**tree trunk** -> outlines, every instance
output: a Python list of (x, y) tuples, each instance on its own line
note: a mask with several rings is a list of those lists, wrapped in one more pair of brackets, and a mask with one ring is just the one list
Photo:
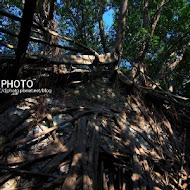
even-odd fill
[[(44, 27), (56, 32), (57, 32), (57, 25), (56, 20), (54, 16), (54, 6), (55, 0), (42, 0), (40, 1), (39, 2), (39, 16), (41, 23), (43, 26)], [(44, 32), (44, 37), (46, 41), (50, 43), (50, 45), (46, 45), (44, 48), (44, 54), (49, 54), (58, 55), (59, 53), (59, 49), (57, 47), (53, 47), (52, 48), (51, 43), (59, 45), (59, 41), (58, 37), (54, 36), (47, 32)]]
[(36, 5), (36, 1), (38, 0), (27, 0), (24, 5), (23, 16), (21, 22), (21, 26), (20, 30), (18, 43), (16, 51), (16, 55), (14, 71), (13, 78), (14, 78), (18, 77), (22, 75), (22, 68), (24, 63), (26, 51), (27, 49), (30, 37), (31, 28), (33, 23), (33, 16), (35, 11)]
[[(137, 58), (137, 61), (132, 70), (131, 74), (135, 82), (137, 82), (141, 85), (146, 86), (148, 85), (146, 69), (145, 58), (147, 52), (151, 44), (152, 38), (153, 38), (156, 27), (161, 15), (161, 12), (166, 2), (164, 1), (166, 0), (162, 0), (161, 4), (156, 11), (151, 27), (150, 36), (146, 42), (143, 42), (141, 50)], [(144, 1), (143, 20), (143, 26), (147, 31), (148, 29), (149, 20), (148, 9), (148, 1), (146, 0)]]
[(101, 42), (104, 52), (105, 53), (109, 52), (108, 51), (106, 44), (106, 38), (104, 28), (103, 20), (104, 6), (102, 0), (100, 0), (98, 3), (100, 7), (99, 10), (98, 20), (100, 33)]
[[(120, 12), (118, 20), (117, 31), (115, 44), (112, 50), (113, 57), (117, 60), (117, 61), (112, 64), (110, 64), (109, 69), (112, 70), (117, 70), (119, 66), (119, 61), (121, 57), (123, 50), (123, 42), (125, 35), (126, 18), (128, 9), (128, 0), (121, 0), (120, 3)], [(110, 78), (114, 78), (115, 72), (114, 72), (113, 76)]]
[(125, 34), (126, 18), (128, 7), (128, 0), (121, 0), (120, 5), (120, 14), (118, 20), (117, 32), (115, 45), (114, 48), (114, 53), (116, 53), (119, 57), (122, 53), (123, 45), (123, 41)]

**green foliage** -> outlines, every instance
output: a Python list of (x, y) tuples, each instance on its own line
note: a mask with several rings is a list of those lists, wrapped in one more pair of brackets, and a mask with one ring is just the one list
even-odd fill
[(97, 19), (97, 15), (98, 9), (97, 4), (94, 4), (94, 2), (88, 0), (86, 1), (68, 1), (58, 6), (57, 7), (56, 12), (58, 16), (59, 14), (59, 26), (63, 35), (66, 35), (98, 51), (99, 47), (98, 48), (99, 42), (99, 37), (98, 32), (99, 34), (98, 28), (95, 26), (98, 26)]
[[(165, 4), (161, 13), (159, 21), (155, 29), (153, 37), (151, 41), (150, 46), (145, 56), (145, 63), (148, 69), (148, 74), (151, 78), (156, 80), (159, 71), (168, 61), (172, 63), (177, 59), (185, 45), (187, 45), (190, 40), (189, 26), (190, 20), (190, 4), (182, 0), (174, 0)], [(129, 3), (130, 3), (128, 12), (127, 21), (126, 37), (124, 45), (124, 55), (131, 64), (135, 63), (137, 58), (139, 54), (142, 50), (143, 45), (147, 42), (150, 36), (151, 30), (151, 25), (154, 19), (157, 12), (157, 8), (161, 3), (161, 1), (149, 1), (148, 10), (149, 19), (149, 23), (148, 28), (145, 29), (143, 26), (143, 1), (138, 0), (134, 1), (130, 0)], [(175, 72), (171, 72), (167, 77), (166, 75), (165, 81), (159, 81), (161, 85), (166, 87), (168, 82), (177, 79), (176, 87), (182, 92), (184, 80), (185, 82), (190, 72), (190, 65), (188, 57), (188, 50), (187, 48), (183, 60), (175, 70)], [(173, 52), (176, 52), (176, 56), (170, 57)], [(177, 78), (177, 75), (183, 76), (185, 77)]]
[[(183, 48), (187, 45), (190, 40), (190, 34), (189, 30), (190, 20), (190, 3), (183, 0), (173, 0), (166, 3), (163, 7), (160, 18), (157, 24), (151, 40), (150, 40), (150, 36), (152, 28), (152, 24), (158, 12), (158, 8), (161, 3), (161, 0), (155, 0), (149, 1), (148, 8), (146, 14), (148, 15), (147, 20), (148, 25), (144, 25), (143, 21), (145, 13), (144, 6), (144, 1), (140, 0), (129, 0), (129, 2), (125, 39), (123, 49), (123, 57), (122, 61), (127, 60), (131, 65), (135, 63), (145, 44), (150, 41), (149, 46), (146, 52), (144, 62), (148, 69), (148, 74), (153, 80), (157, 80), (157, 76), (161, 68), (169, 62), (174, 62), (179, 56), (183, 52)], [(70, 1), (60, 1), (60, 3), (56, 3), (55, 10), (55, 17), (57, 20), (58, 26), (58, 30), (61, 35), (65, 35), (84, 44), (85, 45), (95, 50), (99, 53), (103, 53), (102, 48), (98, 24), (98, 13), (100, 10), (99, 0), (95, 1), (87, 0), (72, 0)], [(175, 70), (175, 72), (171, 72), (163, 81), (158, 81), (163, 87), (166, 86), (169, 81), (176, 80), (176, 87), (180, 92), (189, 96), (189, 84), (184, 86), (183, 84), (189, 79), (190, 67), (189, 61), (190, 59), (190, 51), (188, 46), (185, 51), (183, 59)], [(106, 30), (106, 35), (108, 48), (111, 49), (115, 43), (116, 37), (120, 0), (103, 0), (104, 12), (108, 11), (110, 9), (114, 10), (113, 20), (113, 25), (110, 30)], [(8, 5), (4, 5), (0, 4), (1, 9), (5, 9), (14, 14), (22, 16), (23, 3), (20, 1), (10, 0)], [(20, 23), (1, 17), (6, 28), (19, 31)], [(3, 40), (8, 43), (16, 45), (16, 40), (7, 35), (3, 35)], [(129, 67), (121, 63), (123, 72), (129, 75)], [(68, 43), (70, 42), (60, 41), (62, 45), (72, 45)], [(40, 50), (40, 46), (34, 48), (35, 51)], [(173, 53), (177, 53), (172, 58), (171, 54)], [(38, 37), (37, 33), (31, 35)], [(32, 51), (32, 46), (30, 46), (30, 47)], [(38, 9), (36, 11), (38, 14)]]
[[(18, 1), (10, 0), (5, 3), (0, 3), (0, 6), (1, 10), (9, 11), (9, 12), (18, 16), (21, 17), (22, 15), (23, 4), (22, 1)], [(11, 19), (8, 18), (1, 15), (0, 17), (1, 23), (1, 27), (7, 29), (11, 31), (18, 32), (20, 27), (20, 23)], [(15, 37), (6, 34), (2, 34), (1, 36), (2, 38), (2, 42), (6, 44), (10, 44), (16, 47), (17, 43), (17, 39), (16, 41)], [(1, 50), (4, 54), (14, 54), (14, 52), (13, 50), (8, 48), (2, 47)]]

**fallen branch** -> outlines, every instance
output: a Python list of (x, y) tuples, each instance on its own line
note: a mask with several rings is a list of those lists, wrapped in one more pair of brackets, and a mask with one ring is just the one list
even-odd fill
[[(87, 50), (93, 54), (97, 59), (98, 61), (99, 54), (94, 50), (80, 43), (65, 36), (60, 35), (56, 32), (47, 28), (43, 27), (41, 24), (36, 21), (33, 22), (36, 22), (31, 25), (34, 27), (40, 29), (43, 31), (48, 33), (52, 35), (63, 39), (79, 46), (80, 47), (81, 47)], [(21, 21), (21, 18), (14, 15), (8, 13), (4, 11), (0, 11), (0, 15), (1, 14), (4, 16), (6, 16), (14, 20)]]
[(2, 128), (1, 126), (0, 130), (0, 134), (8, 134), (8, 133), (19, 125), (33, 113), (34, 113), (38, 106), (39, 105), (33, 105), (29, 110), (25, 110), (22, 114), (22, 117), (20, 117), (16, 114), (14, 114), (9, 122), (6, 126), (7, 127)]
[(77, 127), (77, 136), (76, 145), (72, 162), (70, 170), (68, 175), (64, 182), (63, 187), (62, 185), (62, 190), (75, 190), (77, 182), (77, 178), (79, 177), (79, 173), (82, 163), (82, 161), (84, 158), (86, 147), (86, 141), (85, 143), (86, 135), (86, 125), (87, 123), (86, 118), (82, 117), (81, 119), (80, 117)]
[(16, 49), (15, 46), (11, 45), (13, 44), (4, 43), (1, 41), (0, 40), (0, 45), (6, 47), (10, 49), (14, 49), (12, 50)]
[(37, 172), (24, 170), (18, 169), (17, 168), (3, 167), (0, 166), (0, 169), (3, 170), (8, 171), (22, 175), (24, 174), (27, 175), (32, 176), (36, 176), (37, 178), (37, 176), (49, 178), (52, 177), (50, 178), (54, 178), (56, 179), (61, 177), (57, 175), (54, 175), (41, 172)]
[[(38, 38), (30, 36), (29, 40), (33, 42), (40, 43), (47, 45), (52, 45), (50, 46), (57, 47), (62, 49), (69, 50), (75, 52), (84, 52), (78, 49), (73, 48), (68, 46), (63, 46), (58, 44), (50, 43), (45, 40)], [(19, 35), (19, 33), (8, 30), (9, 29), (0, 28), (0, 32), (10, 35), (14, 37), (18, 37)], [(16, 48), (12, 45), (3, 43), (5, 47), (6, 44), (6, 48), (7, 47), (11, 48), (9, 49), (14, 49)]]

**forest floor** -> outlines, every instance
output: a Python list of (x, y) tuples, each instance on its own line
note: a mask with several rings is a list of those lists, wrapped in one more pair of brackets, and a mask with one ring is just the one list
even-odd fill
[(163, 189), (189, 189), (190, 173), (189, 175), (190, 164), (189, 149), (188, 145), (190, 134), (190, 130), (185, 127), (190, 120), (181, 121), (180, 114), (184, 108), (162, 99), (150, 93), (145, 93), (140, 89), (136, 87), (132, 90), (118, 83), (113, 84), (109, 82), (107, 78), (101, 78), (93, 82), (79, 83), (73, 84), (64, 88), (56, 88), (52, 94), (46, 94), (28, 97), (16, 98), (11, 106), (6, 107), (5, 103), (1, 105), (4, 109), (0, 116), (0, 189), (53, 189), (72, 190), (76, 189), (93, 190), (109, 190), (152, 189), (156, 190)]

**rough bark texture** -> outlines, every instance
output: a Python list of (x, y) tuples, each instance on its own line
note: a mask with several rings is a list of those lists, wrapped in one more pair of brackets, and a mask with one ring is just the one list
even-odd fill
[[(40, 21), (43, 26), (44, 27), (56, 32), (57, 32), (57, 24), (54, 15), (54, 6), (55, 0), (43, 0), (39, 1), (39, 8), (40, 12), (39, 17)], [(58, 45), (59, 45), (59, 39), (55, 36), (54, 36), (47, 32), (44, 32), (44, 34), (45, 40), (51, 44), (52, 43)], [(46, 45), (44, 49), (44, 54), (48, 55), (49, 54), (58, 55), (59, 53), (59, 48), (55, 47), (53, 47), (50, 45)]]
[(110, 63), (109, 69), (114, 71), (114, 72), (111, 77), (112, 79), (112, 81), (115, 77), (115, 70), (117, 70), (119, 66), (119, 62), (123, 51), (123, 43), (125, 35), (126, 19), (128, 8), (128, 0), (121, 0), (120, 3), (120, 13), (119, 15), (117, 28), (116, 39), (114, 46), (112, 50), (112, 55), (117, 61), (111, 64)]
[(117, 33), (115, 45), (114, 49), (115, 51), (118, 55), (118, 56), (122, 54), (123, 42), (123, 41), (125, 34), (126, 19), (128, 6), (128, 0), (121, 0), (120, 9), (119, 13), (120, 12), (118, 20)]
[[(32, 55), (27, 60), (26, 70), (30, 70), (28, 77), (45, 81), (46, 88), (50, 88), (48, 82), (55, 81), (52, 93), (18, 95), (12, 104), (2, 101), (0, 120), (0, 189), (31, 189), (96, 190), (121, 190), (130, 189), (134, 190), (143, 189), (179, 189), (183, 190), (189, 189), (190, 155), (189, 140), (190, 136), (189, 123), (190, 107), (184, 103), (188, 98), (177, 96), (160, 89), (156, 90), (136, 84), (129, 80), (121, 71), (117, 69), (115, 83), (111, 83), (108, 77), (102, 73), (96, 72), (97, 77), (85, 78), (84, 73), (90, 74), (90, 70), (73, 68), (72, 64), (80, 64), (86, 67), (95, 63), (108, 64), (118, 63), (122, 52), (122, 45), (125, 32), (125, 26), (128, 2), (127, 0), (121, 0), (120, 13), (116, 41), (113, 54), (108, 53), (101, 55), (84, 45), (64, 36), (60, 36), (49, 24), (53, 18), (53, 1), (42, 0), (42, 29), (47, 35), (47, 40), (51, 46), (52, 36), (62, 38), (89, 51), (92, 54), (78, 56), (74, 55), (54, 56), (47, 55), (31, 59)], [(34, 6), (33, 1), (26, 1), (20, 35), (24, 34), (24, 47), (21, 47), (22, 39), (19, 35), (19, 41), (16, 58), (19, 63), (25, 55), (28, 42), (30, 38), (29, 33), (31, 29), (33, 11), (27, 9), (30, 4)], [(44, 63), (47, 67), (47, 63), (65, 63), (70, 64), (70, 70), (65, 73), (53, 73), (51, 69), (43, 66)], [(153, 34), (160, 15), (163, 4), (156, 14), (152, 27)], [(80, 75), (81, 81), (72, 76), (72, 69), (76, 69)], [(27, 17), (25, 13), (28, 10), (29, 23), (26, 29), (27, 33), (23, 32)], [(147, 1), (145, 1), (144, 20), (145, 26), (147, 19)], [(57, 54), (56, 50), (50, 46), (45, 51)], [(176, 62), (169, 67), (174, 70), (182, 57)], [(33, 63), (37, 64), (31, 68), (27, 66)], [(143, 75), (144, 64), (140, 71)], [(146, 43), (143, 52), (147, 51)], [(42, 75), (38, 78), (39, 69)], [(49, 76), (54, 76), (54, 81)], [(9, 64), (6, 59), (5, 64)], [(18, 68), (23, 65), (18, 64)], [(70, 78), (71, 83), (67, 82)]]
[(121, 0), (120, 5), (120, 12), (118, 20), (117, 32), (115, 44), (113, 51), (118, 57), (119, 58), (121, 56), (122, 52), (124, 36), (125, 36), (126, 19), (128, 8), (128, 0)]
[[(2, 131), (0, 134), (0, 151), (2, 156), (0, 158), (0, 185), (1, 189), (20, 188), (37, 189), (55, 189), (57, 188), (67, 190), (83, 189), (88, 190), (113, 189), (168, 189), (188, 189), (189, 171), (189, 132), (188, 128), (190, 120), (188, 116), (190, 112), (189, 106), (182, 106), (177, 100), (173, 103), (168, 101), (167, 97), (145, 87), (135, 86), (130, 90), (130, 95), (125, 94), (129, 92), (129, 83), (121, 73), (119, 73), (122, 82), (116, 87), (111, 87), (104, 77), (95, 83), (87, 85), (83, 84), (76, 89), (70, 88), (65, 89), (67, 93), (56, 93), (52, 96), (43, 95), (39, 97), (21, 99), (21, 102), (15, 107), (11, 107), (0, 115), (0, 127), (7, 126), (6, 131), (9, 132), (8, 139), (6, 134)], [(40, 104), (43, 108), (44, 112), (34, 111)], [(20, 118), (19, 123), (14, 121)], [(80, 95), (78, 91), (81, 87)], [(166, 99), (168, 103), (166, 107)]]
[(104, 10), (104, 6), (102, 0), (98, 0), (98, 5), (100, 6), (99, 9), (98, 21), (99, 25), (100, 35), (101, 39), (101, 43), (103, 47), (104, 53), (107, 53), (108, 51), (106, 43), (106, 38), (104, 29), (103, 16)]
[[(24, 6), (23, 15), (21, 22), (21, 26), (20, 30), (18, 43), (16, 51), (15, 67), (14, 72), (18, 77), (18, 75), (22, 74), (22, 69), (24, 62), (25, 56), (29, 41), (31, 29), (33, 22), (33, 17), (36, 6), (36, 0), (27, 0)], [(16, 76), (13, 76), (13, 78), (16, 77)]]

